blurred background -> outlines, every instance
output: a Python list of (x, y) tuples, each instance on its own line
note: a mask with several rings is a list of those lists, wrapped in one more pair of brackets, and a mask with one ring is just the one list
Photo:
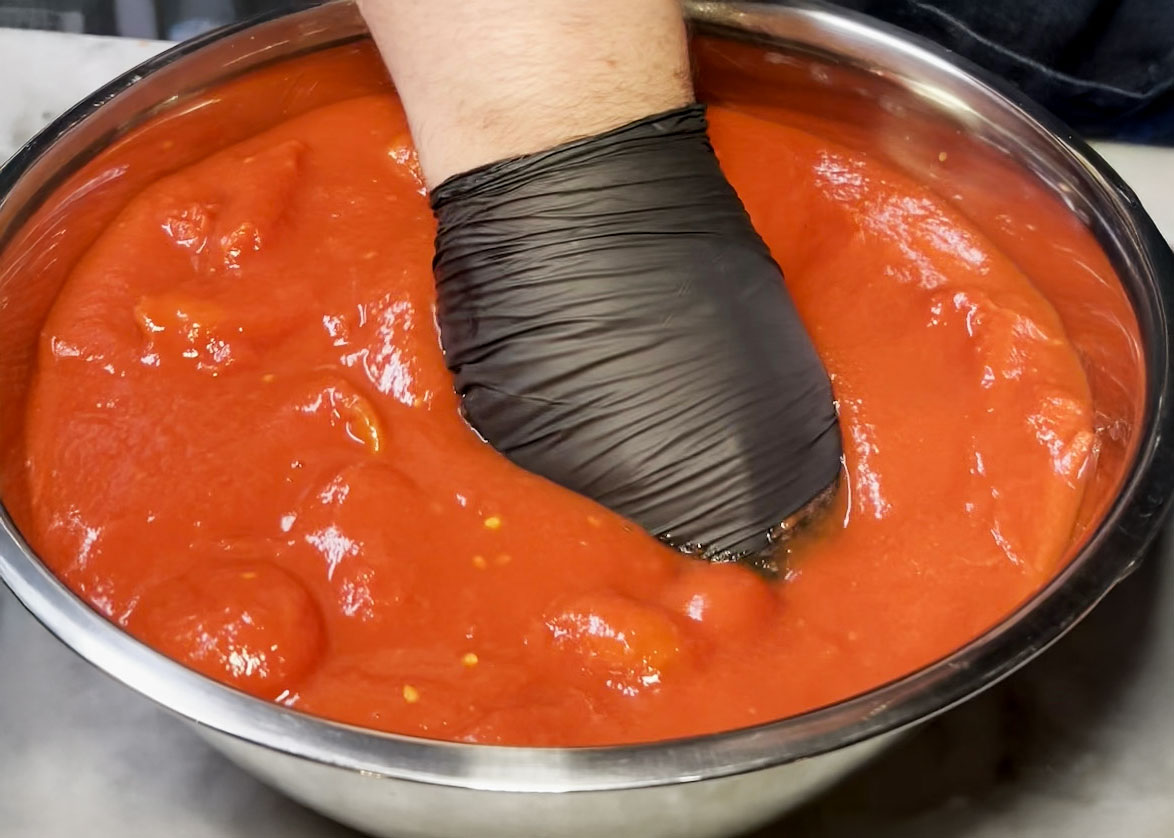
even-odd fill
[[(1011, 82), (1085, 136), (1157, 144), (1174, 144), (1174, 0), (877, 0), (836, 0), (835, 5), (855, 9), (933, 40)], [(229, 23), (276, 9), (312, 5), (306, 0), (0, 0), (0, 27), (180, 41)]]
[(5, 27), (171, 40), (182, 40), (233, 21), (250, 17), (270, 9), (290, 5), (285, 3), (262, 0), (0, 0), (0, 26)]
[[(1153, 144), (1174, 144), (1174, 0), (889, 0), (835, 0), (835, 5), (852, 8), (934, 40), (1008, 80), (1087, 137), (1116, 139)], [(214, 28), (279, 8), (313, 4), (305, 0), (0, 0), (0, 27), (123, 36), (148, 39), (183, 40)]]

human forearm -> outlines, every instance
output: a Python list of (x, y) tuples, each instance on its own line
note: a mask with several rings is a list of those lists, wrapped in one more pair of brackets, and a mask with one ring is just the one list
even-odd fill
[(549, 148), (565, 141), (596, 134), (653, 113), (679, 107), (693, 100), (685, 34), (679, 0), (363, 0), (359, 4), (389, 67), (406, 110), (427, 183), (432, 188), (450, 176), (490, 162)]

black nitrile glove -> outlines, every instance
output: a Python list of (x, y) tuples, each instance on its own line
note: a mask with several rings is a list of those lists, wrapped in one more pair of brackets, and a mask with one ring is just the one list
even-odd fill
[(602, 503), (674, 545), (719, 560), (760, 554), (769, 545), (768, 534), (836, 481), (840, 469), (841, 441), (827, 376), (792, 305), (778, 268), (721, 171), (707, 137), (704, 107), (695, 105), (647, 118), (597, 136), (457, 175), (433, 190), (432, 204), (439, 223), (435, 258), (441, 338), (469, 422), (495, 447), (519, 465)]

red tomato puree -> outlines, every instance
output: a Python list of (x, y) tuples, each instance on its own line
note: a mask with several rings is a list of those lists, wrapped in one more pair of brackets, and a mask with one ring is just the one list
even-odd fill
[(153, 647), (226, 684), (306, 712), (388, 731), (474, 742), (551, 745), (634, 742), (742, 727), (828, 704), (914, 670), (954, 650), (998, 620), (1057, 571), (1069, 543), (1097, 448), (1086, 375), (1055, 311), (1018, 268), (945, 201), (871, 158), (790, 127), (718, 107), (711, 110), (712, 136), (723, 165), (772, 249), (833, 379), (845, 437), (845, 480), (838, 510), (790, 554), (784, 576), (770, 582), (739, 566), (705, 564), (673, 553), (617, 515), (511, 465), (462, 421), (433, 321), (432, 219), (413, 162), (404, 116), (392, 95), (369, 95), (314, 109), (151, 184), (126, 206), (74, 269), (44, 326), (26, 416), (23, 531), (51, 568), (96, 609)]

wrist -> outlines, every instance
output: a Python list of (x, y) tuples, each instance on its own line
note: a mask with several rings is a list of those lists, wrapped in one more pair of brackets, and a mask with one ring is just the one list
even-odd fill
[(545, 0), (541, 4), (523, 0), (364, 0), (360, 5), (394, 79), (410, 123), (426, 182), (432, 188), (452, 175), (502, 159), (537, 152), (571, 140), (597, 134), (652, 114), (682, 106), (693, 100), (683, 20), (676, 0)]

